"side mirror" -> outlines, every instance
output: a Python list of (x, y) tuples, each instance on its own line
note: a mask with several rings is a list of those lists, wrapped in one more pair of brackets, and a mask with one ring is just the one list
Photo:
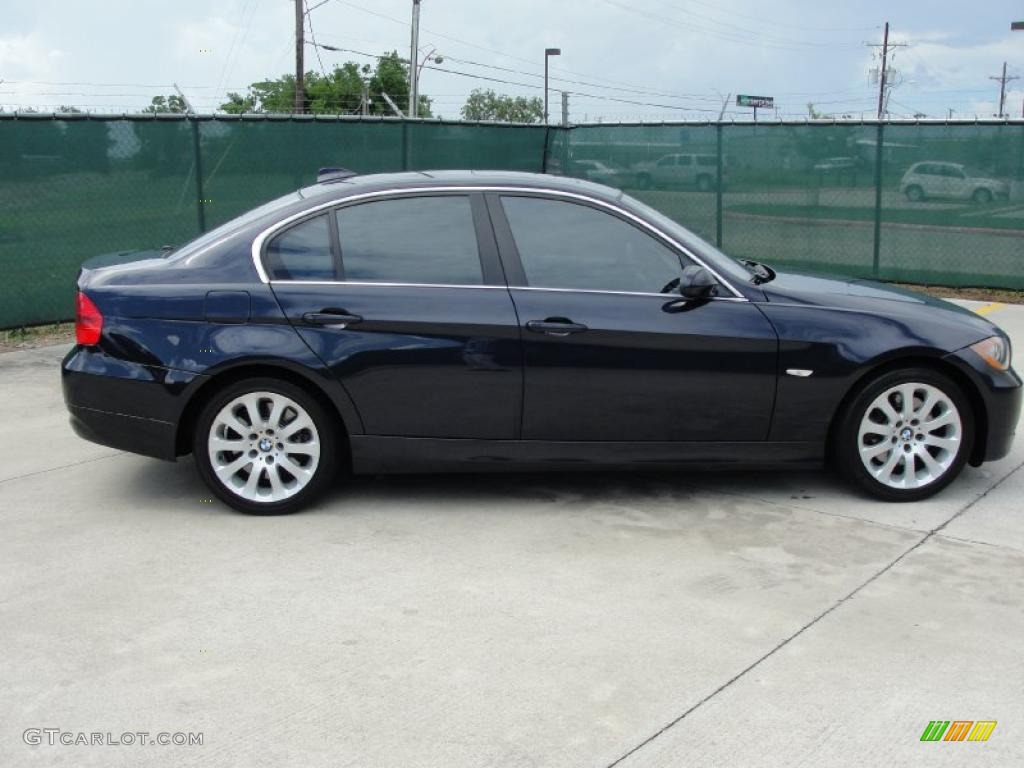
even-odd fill
[(704, 299), (715, 295), (718, 283), (708, 270), (700, 266), (692, 265), (684, 268), (680, 279), (679, 292), (685, 299)]

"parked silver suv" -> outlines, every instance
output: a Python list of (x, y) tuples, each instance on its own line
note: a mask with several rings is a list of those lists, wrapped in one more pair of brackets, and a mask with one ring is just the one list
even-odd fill
[(908, 200), (916, 202), (931, 198), (940, 198), (960, 200), (973, 200), (978, 203), (986, 203), (997, 197), (1008, 197), (1009, 189), (1007, 182), (991, 178), (965, 165), (947, 162), (926, 161), (916, 163), (907, 170), (900, 183), (900, 192), (906, 195)]

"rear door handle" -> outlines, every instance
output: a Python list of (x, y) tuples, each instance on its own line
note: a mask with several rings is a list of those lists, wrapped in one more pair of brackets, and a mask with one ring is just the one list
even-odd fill
[(526, 327), (528, 331), (555, 336), (567, 336), (571, 334), (588, 331), (588, 327), (582, 324), (576, 323), (567, 318), (553, 317), (542, 321), (536, 320), (527, 322)]
[(351, 314), (341, 309), (326, 309), (319, 312), (309, 312), (302, 315), (302, 319), (305, 324), (338, 328), (344, 328), (351, 324), (356, 324), (363, 320), (362, 316)]

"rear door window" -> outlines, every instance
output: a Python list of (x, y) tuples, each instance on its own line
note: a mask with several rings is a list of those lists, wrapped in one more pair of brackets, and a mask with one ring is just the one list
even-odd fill
[(481, 285), (484, 281), (470, 202), (465, 195), (424, 195), (355, 204), (338, 209), (336, 213), (344, 276), (346, 281), (437, 285)]

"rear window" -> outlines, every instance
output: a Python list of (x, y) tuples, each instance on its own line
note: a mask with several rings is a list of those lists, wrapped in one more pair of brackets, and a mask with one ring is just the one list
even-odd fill
[(322, 214), (291, 227), (275, 237), (268, 243), (264, 264), (271, 280), (335, 280), (335, 271), (330, 239), (329, 222), (326, 215)]

